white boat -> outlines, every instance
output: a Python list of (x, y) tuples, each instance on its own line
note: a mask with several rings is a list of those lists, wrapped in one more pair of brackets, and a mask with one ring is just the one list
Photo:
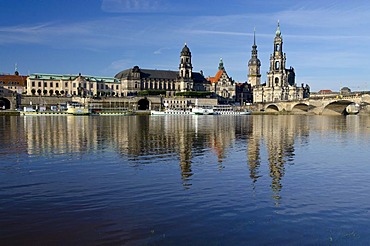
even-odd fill
[(66, 104), (66, 108), (62, 110), (46, 110), (45, 107), (40, 107), (36, 109), (32, 107), (24, 107), (24, 111), (20, 111), (20, 115), (23, 116), (48, 116), (69, 115), (90, 115), (90, 110), (82, 105), (78, 103), (75, 103), (71, 102)]
[(236, 108), (230, 105), (215, 105), (213, 108), (214, 113), (218, 115), (250, 115), (251, 113), (250, 111), (246, 110), (236, 110)]
[(20, 115), (23, 116), (53, 116), (66, 115), (70, 115), (67, 112), (63, 111), (53, 111), (50, 110), (46, 111), (20, 111)]
[(213, 115), (215, 114), (213, 108), (213, 106), (197, 106), (196, 104), (196, 106), (192, 108), (192, 110), (193, 114), (198, 115)]
[(97, 109), (90, 109), (91, 111), (91, 115), (96, 116), (123, 116), (134, 115), (134, 112), (130, 111), (125, 108), (101, 108)]
[(185, 108), (187, 109), (178, 108), (180, 109), (165, 109), (160, 111), (158, 110), (151, 110), (151, 115), (194, 115), (194, 114), (191, 109)]

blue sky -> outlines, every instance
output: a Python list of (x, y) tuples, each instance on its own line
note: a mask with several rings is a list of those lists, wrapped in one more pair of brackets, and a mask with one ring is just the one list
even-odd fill
[(186, 42), (192, 53), (194, 71), (203, 70), (205, 76), (214, 76), (217, 70), (219, 60), (222, 56), (227, 73), (236, 81), (243, 82), (247, 80), (247, 64), (251, 54), (251, 46), (253, 42), (253, 31), (255, 27), (263, 82), (269, 67), (269, 57), (273, 49), (273, 41), (278, 20), (280, 20), (281, 30), (284, 41), (283, 48), (287, 56), (287, 66), (295, 67), (297, 84), (308, 83), (313, 91), (328, 89), (339, 91), (341, 86), (349, 86), (353, 91), (370, 90), (369, 62), (370, 52), (370, 2), (363, 0), (344, 1), (334, 0), (303, 0), (299, 1), (287, 0), (221, 0), (189, 0), (185, 1), (161, 0), (0, 0), (1, 13), (0, 20), (0, 72), (13, 73), (16, 62), (20, 74), (39, 73), (83, 74), (101, 76), (113, 76), (120, 71), (137, 65), (143, 68), (154, 69), (177, 70), (179, 63), (179, 53)]

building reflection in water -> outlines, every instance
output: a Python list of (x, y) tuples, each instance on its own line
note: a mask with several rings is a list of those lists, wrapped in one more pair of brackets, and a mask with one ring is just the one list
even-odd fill
[(308, 137), (308, 117), (286, 116), (253, 116), (253, 133), (248, 140), (248, 163), (250, 171), (250, 176), (254, 183), (260, 178), (259, 170), (262, 161), (260, 154), (262, 145), (265, 145), (267, 153), (266, 161), (268, 162), (269, 171), (269, 175), (271, 178), (271, 187), (273, 194), (272, 196), (275, 200), (277, 205), (281, 199), (280, 192), (282, 188), (282, 179), (285, 173), (285, 166), (287, 162), (293, 163), (294, 159), (294, 143), (298, 136)]
[(164, 117), (142, 116), (105, 116), (90, 117), (60, 116), (38, 117), (22, 117), (6, 118), (10, 129), (4, 132), (5, 136), (3, 142), (15, 138), (19, 139), (17, 147), (17, 153), (25, 152), (31, 155), (47, 155), (69, 153), (87, 154), (93, 151), (98, 153), (106, 151), (113, 151), (120, 154), (123, 159), (127, 159), (131, 165), (156, 164), (158, 159), (170, 161), (178, 159), (182, 182), (185, 187), (191, 187), (193, 175), (192, 164), (194, 159), (213, 152), (215, 157), (215, 168), (224, 169), (225, 161), (235, 153), (231, 150), (237, 145), (244, 149), (249, 170), (249, 176), (254, 186), (262, 176), (261, 167), (268, 167), (273, 196), (278, 203), (286, 165), (294, 161), (295, 144), (303, 144), (308, 141), (309, 127), (315, 127), (315, 131), (326, 131), (330, 129), (337, 134), (343, 134), (347, 131), (357, 129), (346, 125), (364, 125), (369, 124), (368, 119), (335, 117), (279, 116), (254, 115), (245, 117), (221, 116), (168, 116)]

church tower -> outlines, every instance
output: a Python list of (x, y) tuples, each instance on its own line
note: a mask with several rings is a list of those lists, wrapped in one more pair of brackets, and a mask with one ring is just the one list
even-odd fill
[(267, 87), (282, 87), (286, 86), (287, 81), (286, 76), (285, 64), (286, 62), (286, 55), (283, 51), (283, 40), (280, 29), (280, 23), (278, 22), (276, 33), (274, 40), (274, 50), (272, 54), (270, 56), (270, 68), (267, 76), (268, 78)]
[(249, 84), (253, 87), (259, 86), (260, 85), (261, 77), (260, 71), (261, 63), (257, 55), (257, 47), (256, 43), (255, 30), (254, 32), (254, 42), (252, 48), (251, 54), (251, 58), (248, 63), (248, 84)]
[(180, 78), (180, 92), (189, 91), (193, 89), (192, 71), (191, 54), (190, 50), (185, 43), (185, 44), (180, 54), (179, 76)]
[(180, 59), (179, 74), (180, 78), (192, 78), (192, 71), (191, 54), (190, 50), (185, 43), (185, 45), (182, 50), (180, 54)]

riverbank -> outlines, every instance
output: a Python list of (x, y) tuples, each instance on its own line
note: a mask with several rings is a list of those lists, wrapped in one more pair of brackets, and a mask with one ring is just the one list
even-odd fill
[(0, 112), (0, 116), (18, 116), (21, 114), (17, 111), (11, 110), (1, 110)]

